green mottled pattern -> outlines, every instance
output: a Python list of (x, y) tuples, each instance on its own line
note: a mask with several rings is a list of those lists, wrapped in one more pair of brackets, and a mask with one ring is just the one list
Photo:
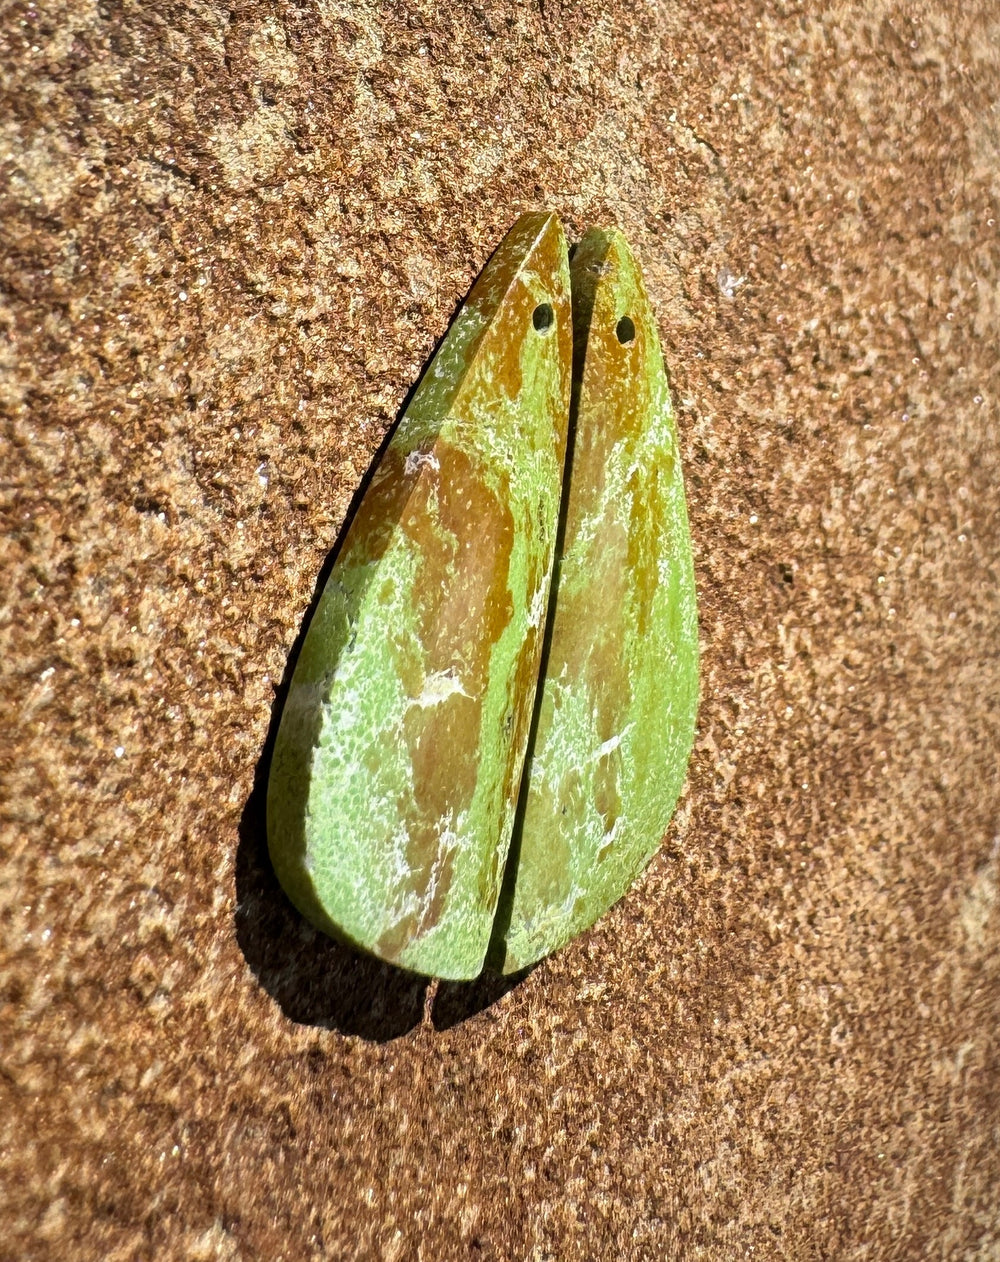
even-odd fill
[[(305, 637), (279, 727), (268, 792), (268, 832), (271, 857), (282, 886), (303, 913), (322, 928), (409, 969), (441, 977), (468, 978), (479, 973), (493, 926), (535, 695), (560, 496), (568, 415), (572, 336), (566, 242), (556, 216), (537, 214), (521, 217), (482, 274), (419, 385), (355, 514)], [(539, 304), (550, 304), (556, 317), (549, 328), (537, 330), (531, 316)]]
[[(693, 739), (698, 683), (697, 618), (690, 535), (669, 390), (653, 315), (635, 262), (621, 233), (589, 232), (573, 256), (572, 269), (575, 344), (573, 436), (564, 538), (533, 747), (522, 792), (524, 816), (511, 861), (491, 954), (508, 973), (528, 966), (590, 925), (625, 892), (658, 848), (682, 785)], [(634, 338), (622, 344), (616, 331), (623, 316), (634, 322)]]

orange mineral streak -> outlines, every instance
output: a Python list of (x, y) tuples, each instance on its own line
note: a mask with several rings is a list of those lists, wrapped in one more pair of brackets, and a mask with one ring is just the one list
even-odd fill
[(401, 951), (439, 922), (445, 906), (453, 870), (455, 844), (446, 831), (455, 827), (460, 813), (470, 805), (476, 789), (482, 709), (492, 651), (514, 613), (506, 580), (515, 529), (509, 507), (486, 488), (469, 454), (441, 442), (431, 449), (435, 462), (423, 461), (399, 524), (420, 562), (413, 590), (418, 593), (417, 624), (423, 651), (423, 680), (450, 678), (458, 688), (442, 699), (410, 705), (402, 731), (413, 766), (413, 793), (398, 802), (407, 832), (408, 877), (403, 893), (416, 895), (418, 905), (380, 938), (377, 950), (387, 959), (397, 959)]
[[(488, 374), (490, 387), (514, 400), (521, 394), (524, 384), (520, 351), (521, 337), (511, 337), (511, 330), (529, 330), (535, 308), (542, 300), (528, 284), (528, 275), (558, 276), (561, 267), (562, 239), (553, 221), (545, 233), (538, 235), (548, 215), (525, 215), (513, 232), (509, 234), (474, 287), (466, 304), (467, 308), (479, 311), (487, 322), (468, 350), (467, 359), (474, 367), (459, 389), (457, 407), (464, 390), (480, 386), (483, 372)], [(547, 293), (544, 299), (552, 304), (556, 295)], [(537, 237), (534, 247), (525, 258), (530, 243)]]
[[(609, 497), (598, 531), (602, 542), (598, 571), (583, 588), (574, 593), (559, 591), (561, 633), (552, 653), (560, 655), (553, 674), (583, 680), (594, 705), (596, 733), (601, 743), (621, 734), (632, 702), (628, 663), (622, 652), (625, 627), (631, 617), (632, 592), (639, 590), (642, 612), (647, 613), (657, 581), (654, 550), (643, 546), (643, 532), (649, 530), (648, 506), (641, 498), (642, 477), (634, 477), (630, 488), (632, 507), (629, 523), (622, 522), (620, 501)], [(587, 344), (582, 367), (581, 396), (588, 402), (577, 423), (572, 479), (591, 489), (586, 500), (592, 505), (604, 490), (606, 469), (615, 446), (639, 436), (645, 401), (635, 396), (636, 376), (632, 369), (634, 358), (642, 354), (640, 339), (625, 347), (617, 340), (614, 304), (615, 276), (605, 275), (595, 285), (593, 309), (585, 308)], [(595, 806), (609, 834), (621, 813), (620, 753), (614, 749), (599, 759), (594, 782)], [(583, 523), (574, 517), (574, 499), (571, 494), (565, 549), (571, 549)], [(595, 639), (594, 627), (605, 628)], [(614, 426), (605, 422), (614, 416)]]
[[(511, 337), (511, 330), (531, 332), (535, 308), (544, 302), (553, 306), (556, 320), (548, 332), (535, 334), (556, 339), (567, 382), (572, 361), (572, 339), (568, 311), (559, 307), (558, 294), (540, 289), (536, 277), (558, 275), (561, 267), (562, 239), (557, 231), (551, 230), (539, 238), (527, 262), (523, 260), (519, 269), (505, 267), (495, 281), (486, 286), (478, 299), (480, 310), (492, 313), (492, 318), (475, 343), (475, 367), (463, 383), (456, 398), (456, 408), (461, 410), (463, 394), (487, 388), (515, 400), (531, 384), (525, 381), (521, 352), (522, 337)], [(555, 424), (552, 431), (553, 448), (561, 467), (565, 454), (566, 433), (564, 424)], [(469, 306), (477, 306), (477, 285), (469, 299)], [(502, 299), (497, 306), (496, 295), (501, 286), (507, 286)]]
[[(511, 340), (504, 353), (497, 354), (493, 347), (488, 347), (491, 354), (489, 362), (491, 371), (493, 388), (504, 393), (510, 398), (516, 398), (523, 388), (523, 374), (520, 356), (517, 352), (517, 343)], [(529, 328), (535, 304), (528, 290), (522, 281), (518, 280), (512, 287), (503, 304), (503, 319), (512, 328)], [(509, 339), (509, 333), (495, 326), (492, 340)]]
[[(559, 646), (569, 678), (584, 679), (594, 705), (597, 736), (602, 743), (621, 733), (632, 703), (629, 664), (622, 651), (625, 624), (632, 622), (641, 637), (647, 631), (658, 579), (650, 533), (657, 531), (665, 513), (658, 490), (668, 482), (659, 471), (636, 470), (628, 484), (629, 518), (623, 522), (620, 501), (609, 499), (599, 530), (602, 542), (600, 570), (571, 603), (581, 606), (574, 610), (560, 592), (562, 627), (570, 632)], [(606, 470), (615, 445), (633, 442), (640, 437), (647, 401), (642, 394), (643, 376), (634, 371), (635, 364), (643, 362), (648, 334), (640, 323), (633, 343), (621, 344), (616, 334), (614, 251), (574, 273), (588, 289), (581, 303), (579, 336), (586, 338), (581, 377), (581, 396), (587, 403), (577, 420), (572, 478), (592, 489), (591, 504), (603, 494)], [(600, 757), (594, 779), (594, 804), (609, 835), (621, 813), (620, 752), (614, 749)], [(572, 496), (567, 529), (567, 548), (571, 547), (581, 523), (574, 519)], [(593, 639), (594, 626), (605, 627), (604, 635)], [(598, 853), (598, 861), (611, 851)]]

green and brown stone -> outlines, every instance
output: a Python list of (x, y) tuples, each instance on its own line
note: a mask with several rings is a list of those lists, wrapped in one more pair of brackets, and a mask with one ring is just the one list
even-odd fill
[(303, 643), (278, 732), (268, 790), (268, 847), (281, 884), (301, 912), (323, 929), (414, 971), (450, 978), (469, 978), (479, 973), (490, 938), (511, 835), (537, 681), (560, 500), (568, 418), (572, 349), (571, 304), (565, 237), (555, 215), (535, 214), (520, 218), (481, 275), (413, 396), (351, 524)]
[(528, 966), (589, 926), (627, 890), (659, 845), (683, 782), (693, 740), (698, 688), (697, 614), (689, 527), (668, 383), (652, 311), (635, 261), (621, 233), (593, 231), (578, 246), (571, 265), (575, 351), (570, 471), (565, 496), (565, 531), (556, 576), (550, 637), (522, 798), (522, 809), (490, 958), (508, 973)]

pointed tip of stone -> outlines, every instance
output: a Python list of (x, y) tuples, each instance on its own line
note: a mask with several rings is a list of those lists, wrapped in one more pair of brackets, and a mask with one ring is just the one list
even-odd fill
[(584, 236), (575, 248), (571, 261), (571, 269), (574, 280), (581, 279), (588, 273), (594, 278), (594, 285), (616, 279), (623, 274), (639, 276), (639, 266), (624, 234), (619, 228), (591, 228)]

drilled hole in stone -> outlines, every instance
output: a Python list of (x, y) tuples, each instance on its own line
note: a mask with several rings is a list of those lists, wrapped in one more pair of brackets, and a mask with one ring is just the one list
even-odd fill
[(536, 331), (543, 332), (548, 330), (553, 326), (555, 317), (553, 309), (550, 304), (544, 303), (537, 306), (534, 310), (532, 318), (532, 322)]
[(619, 341), (623, 345), (631, 343), (634, 339), (636, 335), (636, 330), (633, 321), (627, 316), (623, 316), (618, 322), (616, 328), (616, 334)]

